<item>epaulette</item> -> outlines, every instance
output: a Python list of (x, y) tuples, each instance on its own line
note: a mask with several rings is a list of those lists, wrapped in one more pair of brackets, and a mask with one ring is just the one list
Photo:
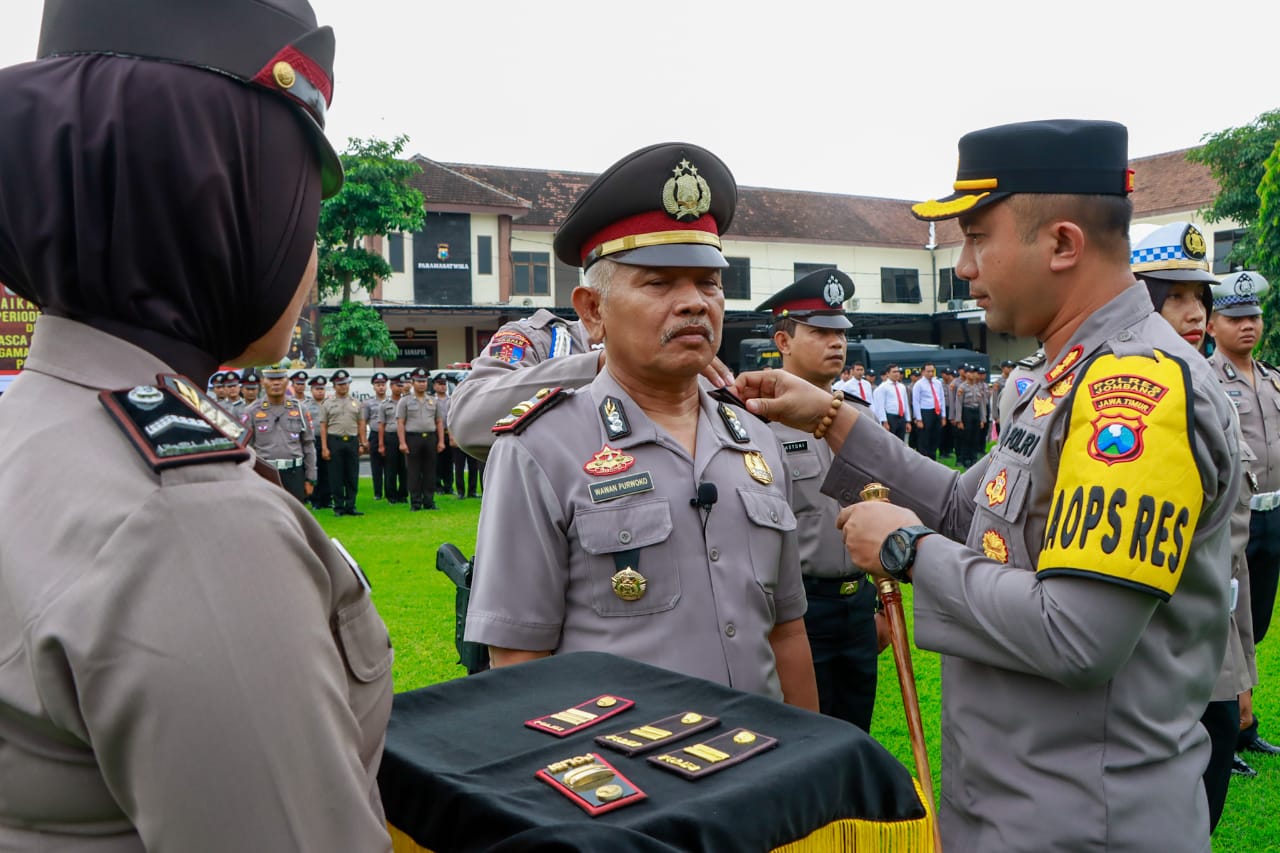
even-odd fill
[(99, 400), (153, 470), (158, 471), (179, 466), (219, 461), (243, 462), (253, 455), (244, 446), (249, 436), (248, 429), (236, 421), (188, 380), (181, 376), (163, 374), (156, 376), (156, 385), (142, 385), (127, 389), (100, 392)]
[(721, 387), (710, 390), (706, 393), (718, 402), (739, 408), (766, 424), (770, 422), (768, 418), (750, 411), (747, 407), (744, 401), (726, 387)]
[(1017, 362), (1017, 366), (1029, 370), (1033, 370), (1038, 367), (1046, 361), (1044, 350), (1038, 350), (1031, 355), (1026, 357)]
[(1264, 360), (1255, 358), (1255, 361), (1268, 371), (1272, 373), (1280, 373), (1280, 371), (1273, 365), (1269, 362)]
[(498, 420), (492, 428), (492, 432), (499, 435), (507, 433), (518, 434), (543, 413), (570, 396), (562, 387), (540, 389), (532, 398), (521, 402), (512, 408), (510, 414)]

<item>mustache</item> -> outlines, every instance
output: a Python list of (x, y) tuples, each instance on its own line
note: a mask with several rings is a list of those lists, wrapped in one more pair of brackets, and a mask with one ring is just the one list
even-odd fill
[(664, 330), (661, 337), (661, 344), (664, 345), (691, 328), (696, 328), (704, 332), (708, 340), (713, 343), (715, 342), (715, 333), (710, 323), (704, 320), (691, 320), (674, 327)]

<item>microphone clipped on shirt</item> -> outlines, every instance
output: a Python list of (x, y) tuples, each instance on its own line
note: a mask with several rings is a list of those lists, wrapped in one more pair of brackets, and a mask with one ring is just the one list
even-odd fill
[(690, 500), (690, 506), (702, 510), (704, 514), (703, 526), (704, 532), (712, 506), (718, 501), (718, 490), (716, 484), (709, 482), (699, 484), (696, 497)]

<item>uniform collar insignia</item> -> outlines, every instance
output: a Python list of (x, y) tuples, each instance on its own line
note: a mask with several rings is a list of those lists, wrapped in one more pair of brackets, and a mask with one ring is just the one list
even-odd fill
[(599, 411), (606, 433), (608, 440), (617, 440), (631, 434), (631, 428), (620, 399), (608, 395), (599, 406)]
[(721, 401), (718, 405), (718, 413), (735, 441), (741, 444), (750, 443), (750, 436), (745, 426), (731, 407)]
[(1051, 384), (1060, 378), (1073, 366), (1079, 361), (1083, 354), (1083, 345), (1077, 344), (1067, 351), (1057, 363), (1045, 374), (1045, 381)]
[(1231, 364), (1224, 361), (1224, 373), (1228, 379), (1233, 380), (1237, 378), (1236, 372)]

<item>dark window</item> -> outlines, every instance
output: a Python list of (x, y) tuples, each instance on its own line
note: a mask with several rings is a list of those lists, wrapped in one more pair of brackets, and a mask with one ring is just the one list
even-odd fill
[(796, 262), (793, 266), (793, 272), (796, 280), (815, 272), (836, 267), (834, 263), (812, 263)]
[(523, 296), (550, 295), (550, 254), (543, 252), (511, 252), (514, 271), (513, 294)]
[(725, 299), (751, 299), (750, 278), (751, 269), (750, 258), (726, 257), (730, 266), (722, 271), (722, 282)]
[(485, 235), (477, 236), (477, 247), (476, 270), (478, 275), (492, 275), (492, 237)]
[(387, 235), (389, 254), (389, 263), (393, 272), (404, 272), (404, 247), (403, 234), (399, 232), (392, 232)]
[(922, 302), (919, 284), (919, 273), (917, 269), (895, 268), (881, 268), (882, 287), (881, 300), (885, 303), (918, 303)]
[(970, 299), (969, 282), (955, 275), (954, 268), (944, 268), (939, 271), (938, 298), (939, 302), (947, 302), (953, 300)]
[(1244, 239), (1246, 233), (1244, 229), (1234, 229), (1230, 230), (1214, 232), (1214, 249), (1213, 274), (1225, 274), (1231, 272), (1233, 264), (1228, 261), (1228, 257), (1235, 245)]

